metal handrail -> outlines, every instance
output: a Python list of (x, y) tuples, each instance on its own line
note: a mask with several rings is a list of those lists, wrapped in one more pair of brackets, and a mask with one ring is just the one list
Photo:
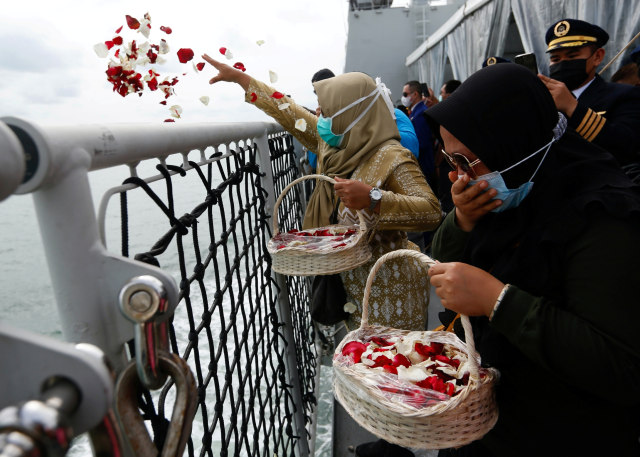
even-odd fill
[[(116, 374), (122, 372), (127, 364), (124, 344), (133, 338), (134, 324), (125, 318), (119, 309), (117, 297), (132, 278), (147, 276), (155, 277), (166, 293), (168, 315), (172, 314), (177, 304), (178, 288), (173, 277), (159, 268), (116, 255), (107, 251), (105, 243), (104, 223), (108, 199), (116, 193), (136, 187), (128, 184), (111, 189), (103, 199), (96, 217), (88, 177), (88, 172), (127, 164), (135, 177), (137, 163), (150, 159), (159, 159), (162, 163), (169, 156), (181, 153), (185, 170), (190, 167), (186, 155), (195, 150), (200, 152), (200, 166), (223, 158), (205, 159), (205, 148), (249, 144), (258, 148), (261, 170), (266, 173), (265, 188), (268, 192), (274, 188), (268, 159), (269, 135), (283, 131), (277, 124), (263, 122), (245, 123), (130, 125), (120, 124), (61, 126), (43, 126), (18, 118), (0, 117), (0, 156), (9, 157), (0, 168), (0, 200), (11, 194), (32, 194), (40, 227), (64, 337), (69, 342), (92, 344), (101, 349)], [(304, 436), (303, 420), (297, 419), (297, 436)], [(290, 365), (295, 366), (295, 353), (288, 356)], [(280, 312), (288, 313), (288, 307), (283, 301)], [(272, 206), (274, 198), (271, 192), (266, 206)], [(69, 377), (73, 382), (75, 373), (69, 373)], [(30, 398), (16, 398), (17, 403)], [(82, 401), (95, 401), (84, 396)], [(76, 225), (69, 221), (82, 221)]]

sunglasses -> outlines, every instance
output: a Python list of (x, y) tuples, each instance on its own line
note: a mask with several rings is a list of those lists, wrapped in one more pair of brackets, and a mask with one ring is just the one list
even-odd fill
[(477, 159), (472, 162), (465, 156), (461, 154), (457, 153), (449, 154), (446, 151), (442, 150), (445, 157), (450, 166), (455, 170), (460, 169), (467, 174), (472, 178), (477, 178), (477, 174), (473, 171), (473, 167), (481, 163), (481, 159)]
[(410, 93), (404, 92), (402, 94), (403, 97), (407, 97), (409, 94)]

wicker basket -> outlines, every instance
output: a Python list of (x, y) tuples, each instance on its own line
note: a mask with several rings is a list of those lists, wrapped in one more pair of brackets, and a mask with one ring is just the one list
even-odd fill
[[(419, 260), (426, 266), (434, 265), (434, 261), (426, 255), (410, 250), (397, 250), (378, 258), (368, 277), (363, 300), (363, 314), (360, 328), (347, 334), (336, 349), (334, 356), (334, 395), (345, 409), (360, 425), (377, 436), (397, 445), (420, 449), (441, 449), (461, 446), (483, 437), (495, 424), (499, 415), (494, 393), (494, 387), (499, 375), (495, 369), (480, 368), (480, 358), (474, 346), (472, 329), (467, 316), (461, 316), (467, 345), (451, 332), (434, 331), (416, 332), (368, 325), (368, 304), (370, 291), (374, 276), (383, 263), (388, 259), (403, 256), (410, 256)], [(355, 370), (353, 365), (343, 363), (342, 348), (350, 341), (365, 341), (372, 335), (389, 335), (402, 336), (417, 334), (425, 342), (441, 342), (449, 344), (466, 354), (470, 371), (469, 383), (456, 395), (430, 406), (416, 407), (389, 397), (379, 388), (382, 375), (373, 371), (363, 375), (363, 370)]]
[[(302, 246), (289, 246), (279, 249), (274, 249), (268, 245), (268, 251), (271, 255), (273, 271), (283, 274), (297, 276), (329, 275), (353, 269), (369, 261), (372, 255), (366, 234), (368, 230), (361, 210), (357, 211), (359, 222), (358, 232), (352, 236), (356, 237), (345, 247), (309, 250)], [(274, 237), (279, 233), (278, 214), (278, 209), (286, 193), (296, 184), (306, 179), (322, 179), (335, 185), (335, 180), (323, 175), (314, 174), (301, 177), (295, 180), (285, 187), (275, 203), (273, 218), (273, 227)], [(338, 228), (344, 227), (338, 224), (330, 226)]]

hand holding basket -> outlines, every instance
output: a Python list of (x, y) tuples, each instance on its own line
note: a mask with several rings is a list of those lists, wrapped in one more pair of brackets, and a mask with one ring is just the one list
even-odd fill
[[(267, 248), (272, 258), (272, 269), (278, 273), (297, 276), (310, 276), (334, 274), (353, 269), (369, 261), (372, 255), (366, 234), (368, 230), (362, 211), (357, 211), (359, 221), (358, 230), (349, 241), (342, 246), (314, 246), (312, 250), (307, 244), (279, 247), (274, 241), (278, 236), (280, 232), (278, 220), (278, 209), (286, 193), (295, 185), (307, 179), (322, 179), (335, 185), (335, 180), (324, 175), (313, 174), (301, 177), (293, 181), (283, 189), (274, 206), (273, 219), (273, 229), (274, 235)], [(349, 227), (337, 224), (322, 228), (338, 231), (346, 231)]]
[[(408, 255), (418, 260), (427, 268), (436, 262), (424, 254), (411, 250), (398, 250), (386, 254), (377, 260), (368, 277), (363, 300), (363, 310), (360, 328), (347, 334), (334, 353), (334, 394), (345, 409), (359, 424), (372, 433), (392, 443), (407, 447), (429, 449), (441, 449), (461, 446), (483, 437), (495, 424), (499, 415), (494, 393), (494, 387), (499, 375), (495, 369), (480, 368), (480, 356), (475, 349), (471, 325), (467, 316), (461, 316), (466, 343), (461, 341), (453, 332), (429, 331), (419, 332), (368, 325), (368, 305), (371, 288), (375, 275), (384, 262), (389, 259)], [(397, 347), (408, 342), (420, 341), (425, 345), (437, 343), (446, 347), (466, 360), (464, 367), (468, 372), (466, 385), (450, 395), (416, 387), (416, 385), (378, 368), (368, 368), (344, 356), (342, 351), (348, 343), (373, 341), (385, 345), (387, 339), (399, 342)], [(400, 400), (400, 395), (389, 395), (389, 391), (419, 392), (423, 401), (418, 404)]]

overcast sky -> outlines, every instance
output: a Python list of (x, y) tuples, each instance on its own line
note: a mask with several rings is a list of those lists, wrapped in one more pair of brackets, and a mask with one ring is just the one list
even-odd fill
[[(3, 2), (0, 14), (0, 116), (16, 116), (41, 124), (112, 122), (160, 122), (170, 117), (169, 106), (178, 103), (183, 109), (181, 122), (265, 120), (265, 114), (244, 103), (242, 90), (236, 85), (221, 83), (211, 86), (207, 82), (214, 74), (214, 69), (207, 65), (201, 73), (195, 72), (191, 63), (180, 64), (175, 53), (181, 47), (193, 48), (196, 63), (204, 52), (232, 64), (240, 60), (253, 77), (269, 82), (269, 70), (277, 75), (276, 88), (294, 97), (298, 103), (314, 108), (316, 103), (310, 82), (311, 75), (320, 68), (327, 67), (338, 73), (343, 71), (346, 45), (348, 0), (213, 0), (205, 1), (183, 0), (156, 0), (147, 2), (112, 0), (17, 0)], [(120, 26), (124, 26), (120, 34), (126, 44), (131, 41), (157, 43), (164, 37), (170, 47), (166, 64), (153, 66), (162, 76), (178, 76), (180, 80), (166, 106), (160, 105), (162, 93), (145, 90), (142, 97), (132, 94), (124, 98), (113, 92), (105, 73), (109, 59), (97, 57), (93, 45), (112, 39)], [(126, 26), (125, 14), (141, 19), (147, 11), (151, 18), (151, 32), (148, 39)], [(228, 60), (217, 51), (224, 46), (233, 53), (233, 60)], [(159, 30), (160, 26), (170, 26), (173, 32), (168, 36)], [(207, 107), (198, 100), (202, 96), (211, 97)], [(151, 66), (138, 69), (146, 72)]]

